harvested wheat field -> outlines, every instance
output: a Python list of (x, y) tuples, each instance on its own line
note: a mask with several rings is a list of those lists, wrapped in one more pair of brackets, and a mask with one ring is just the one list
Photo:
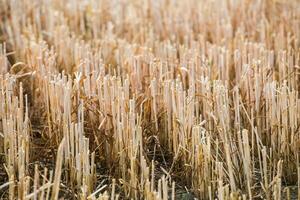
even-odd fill
[(153, 200), (197, 200), (300, 199), (300, 0), (0, 0), (0, 199), (41, 200), (73, 199), (104, 200), (138, 199)]

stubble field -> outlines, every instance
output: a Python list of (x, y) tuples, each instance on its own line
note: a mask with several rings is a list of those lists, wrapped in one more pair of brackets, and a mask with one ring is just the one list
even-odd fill
[(207, 199), (231, 200), (246, 199), (297, 199), (300, 192), (300, 2), (295, 0), (64, 0), (0, 0), (0, 199), (42, 200), (71, 199), (111, 200), (124, 199), (170, 200)]

